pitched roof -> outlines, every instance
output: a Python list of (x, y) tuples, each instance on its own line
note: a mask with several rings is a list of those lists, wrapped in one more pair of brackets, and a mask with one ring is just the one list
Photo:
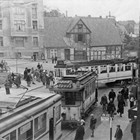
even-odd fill
[(45, 20), (45, 35), (44, 39), (45, 43), (44, 45), (47, 47), (69, 47), (69, 45), (65, 42), (66, 32), (68, 31), (81, 19), (90, 30), (91, 32), (91, 46), (96, 46), (115, 45), (121, 45), (122, 43), (118, 28), (111, 20), (102, 18), (83, 17), (79, 18), (61, 17), (46, 17)]

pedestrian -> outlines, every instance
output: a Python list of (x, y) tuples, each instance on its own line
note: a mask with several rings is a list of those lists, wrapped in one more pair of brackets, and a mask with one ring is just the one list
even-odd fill
[(105, 94), (101, 97), (101, 101), (100, 103), (102, 106), (103, 112), (106, 116), (107, 106), (108, 105), (107, 96)]
[(49, 88), (50, 84), (50, 81), (48, 73), (47, 72), (45, 78), (46, 76), (45, 80), (46, 78), (46, 88)]
[(41, 66), (40, 63), (38, 63), (37, 67), (40, 71)]
[(129, 92), (129, 88), (128, 90), (127, 86), (124, 86), (122, 90), (121, 91), (122, 94), (124, 99), (125, 105), (126, 106), (128, 106), (128, 101), (127, 103)]
[(111, 115), (109, 116), (113, 118), (114, 117), (114, 113), (116, 109), (116, 107), (115, 106), (112, 98), (110, 98), (110, 102), (108, 104), (107, 109), (109, 115)]
[(92, 132), (91, 133), (91, 137), (94, 137), (94, 131), (97, 120), (94, 116), (95, 115), (91, 114), (90, 124), (90, 128)]
[(21, 78), (20, 74), (18, 74), (15, 79), (14, 83), (17, 87), (18, 89), (20, 87), (21, 83)]
[(124, 109), (125, 103), (123, 98), (122, 97), (119, 101), (118, 99), (118, 106), (117, 113), (120, 113), (120, 117), (122, 117), (123, 112), (124, 114)]
[(116, 96), (116, 94), (112, 88), (111, 91), (110, 91), (108, 96), (110, 101), (111, 97), (112, 99), (113, 103)]
[(28, 72), (28, 68), (26, 67), (24, 71), (24, 80), (26, 80)]
[(27, 82), (27, 86), (30, 87), (31, 83), (31, 79), (32, 81), (31, 77), (32, 78), (30, 73), (28, 73), (27, 76), (26, 80)]
[(85, 121), (83, 120), (80, 121), (80, 126), (77, 128), (75, 138), (74, 140), (84, 140), (85, 131), (84, 124), (85, 126)]
[(55, 54), (55, 58), (53, 59), (55, 59), (55, 63), (57, 63), (57, 56)]
[(9, 83), (8, 78), (5, 82), (4, 87), (5, 85), (6, 94), (10, 94), (10, 81)]
[(134, 106), (135, 98), (134, 94), (131, 92), (130, 91), (129, 100), (130, 104), (130, 108), (132, 108)]
[(136, 140), (136, 134), (137, 128), (136, 130), (137, 121), (137, 117), (135, 116), (133, 121), (132, 122), (131, 128), (131, 132), (133, 136), (133, 140)]
[(120, 125), (117, 125), (117, 130), (116, 128), (115, 136), (113, 136), (117, 139), (115, 140), (121, 140), (123, 135), (122, 128), (121, 130)]
[(52, 58), (52, 65), (54, 63), (54, 59), (53, 54), (51, 60)]

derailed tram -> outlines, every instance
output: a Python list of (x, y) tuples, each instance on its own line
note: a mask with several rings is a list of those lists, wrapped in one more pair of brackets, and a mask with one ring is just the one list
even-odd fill
[(80, 119), (84, 119), (89, 113), (93, 108), (93, 107), (97, 100), (97, 96), (96, 79), (96, 74), (93, 72), (87, 72), (81, 75), (67, 75), (62, 77), (55, 86), (54, 89), (55, 92), (62, 95), (62, 109), (61, 113), (62, 117), (62, 129), (71, 128), (76, 128)]

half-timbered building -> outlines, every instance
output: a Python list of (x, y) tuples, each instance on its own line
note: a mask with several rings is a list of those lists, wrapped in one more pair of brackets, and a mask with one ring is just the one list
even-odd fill
[(44, 54), (46, 59), (50, 59), (53, 57), (57, 56), (58, 59), (65, 60), (72, 60), (70, 61), (77, 60), (75, 61), (84, 60), (101, 60), (108, 59), (121, 58), (122, 56), (122, 46), (123, 46), (118, 28), (112, 20), (105, 18), (82, 17), (73, 17), (75, 18), (69, 17), (46, 17), (45, 20), (44, 42)]

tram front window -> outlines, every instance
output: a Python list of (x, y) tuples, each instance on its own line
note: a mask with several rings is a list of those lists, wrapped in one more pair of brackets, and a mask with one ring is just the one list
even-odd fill
[(76, 95), (74, 92), (65, 92), (65, 105), (75, 105)]

